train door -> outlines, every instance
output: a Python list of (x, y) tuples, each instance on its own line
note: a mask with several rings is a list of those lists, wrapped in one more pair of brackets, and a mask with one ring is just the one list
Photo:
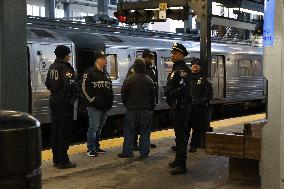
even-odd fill
[(226, 79), (225, 64), (225, 57), (222, 55), (212, 55), (212, 60), (211, 73), (211, 77), (213, 84), (213, 90), (214, 98), (216, 99), (225, 98), (225, 83)]
[[(76, 62), (77, 76), (80, 88), (81, 89), (82, 80), (83, 76), (87, 69), (93, 65), (94, 65), (95, 60), (94, 53), (95, 55), (94, 50), (90, 49), (77, 49), (76, 52)], [(78, 112), (85, 114), (86, 112), (86, 108), (87, 102), (85, 98), (83, 93), (82, 92), (79, 94), (78, 101)]]
[[(31, 44), (28, 44), (29, 56), (30, 69), (31, 75), (31, 84), (32, 112), (35, 117), (42, 123), (50, 123), (50, 111), (48, 101), (50, 93), (47, 89), (45, 85), (45, 81), (49, 66), (54, 62), (55, 58), (54, 50), (58, 44), (44, 44), (35, 43)], [(70, 44), (63, 44), (66, 45), (71, 48)], [(70, 63), (72, 64), (73, 60), (71, 58)]]

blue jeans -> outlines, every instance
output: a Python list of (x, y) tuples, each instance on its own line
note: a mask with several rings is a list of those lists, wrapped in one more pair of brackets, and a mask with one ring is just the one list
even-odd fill
[(89, 119), (89, 127), (87, 133), (87, 146), (88, 150), (96, 150), (96, 148), (99, 148), (99, 143), (101, 131), (106, 122), (107, 116), (107, 111), (102, 111), (90, 106), (87, 108)]
[(133, 155), (133, 153), (132, 148), (136, 130), (140, 129), (138, 130), (140, 131), (139, 146), (139, 151), (141, 156), (146, 156), (149, 154), (150, 150), (150, 143), (151, 125), (150, 127), (151, 115), (150, 110), (134, 110), (132, 111), (127, 111), (127, 113), (125, 117), (125, 122), (123, 131), (124, 137), (123, 149), (122, 153), (127, 156), (129, 156)]

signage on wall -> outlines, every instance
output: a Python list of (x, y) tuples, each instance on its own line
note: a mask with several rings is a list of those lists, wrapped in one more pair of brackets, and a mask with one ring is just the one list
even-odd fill
[(274, 40), (274, 23), (275, 5), (275, 0), (265, 0), (264, 15), (263, 35), (263, 46), (273, 46)]

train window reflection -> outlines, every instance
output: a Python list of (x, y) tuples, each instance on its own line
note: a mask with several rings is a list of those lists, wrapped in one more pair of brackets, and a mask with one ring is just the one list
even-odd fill
[(238, 67), (239, 75), (240, 77), (244, 76), (247, 77), (251, 77), (252, 75), (252, 61), (248, 59), (240, 59), (238, 63)]
[(168, 75), (172, 70), (173, 64), (171, 57), (163, 57), (162, 59), (164, 66), (165, 71)]
[(116, 80), (118, 79), (118, 75), (117, 60), (117, 55), (115, 54), (108, 54), (107, 59), (107, 71), (109, 72), (111, 80)]

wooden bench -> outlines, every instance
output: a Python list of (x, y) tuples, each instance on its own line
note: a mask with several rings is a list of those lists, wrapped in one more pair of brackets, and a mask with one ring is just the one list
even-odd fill
[(230, 134), (210, 132), (206, 133), (206, 143), (205, 152), (208, 154), (225, 156), (229, 157), (229, 179), (259, 180), (259, 162), (261, 159), (261, 128), (266, 124), (266, 120), (259, 120), (254, 122), (245, 123), (243, 132), (239, 133), (234, 133)]

